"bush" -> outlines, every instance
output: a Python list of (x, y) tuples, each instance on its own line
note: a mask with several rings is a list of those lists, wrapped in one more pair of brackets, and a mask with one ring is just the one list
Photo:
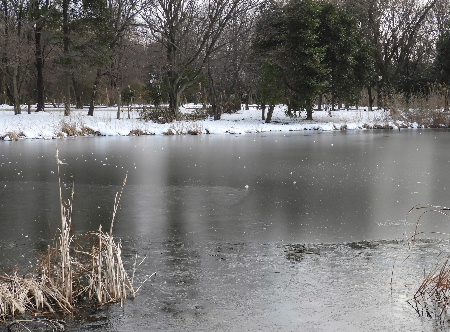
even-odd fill
[(193, 112), (184, 114), (183, 117), (184, 120), (194, 121), (203, 120), (207, 119), (209, 116), (208, 110), (204, 109), (194, 109), (194, 111)]
[(171, 113), (168, 108), (162, 107), (148, 107), (144, 106), (140, 112), (140, 117), (145, 121), (151, 121), (155, 123), (162, 124), (174, 122), (175, 118)]
[[(150, 121), (161, 124), (170, 123), (176, 120), (174, 116), (167, 107), (146, 107), (144, 106), (140, 112), (140, 118), (146, 121)], [(188, 121), (195, 121), (207, 119), (209, 116), (208, 111), (204, 109), (195, 109), (191, 112), (182, 114), (181, 120)]]

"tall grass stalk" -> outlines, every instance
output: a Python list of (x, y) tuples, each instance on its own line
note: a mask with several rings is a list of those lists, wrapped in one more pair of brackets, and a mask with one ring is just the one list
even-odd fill
[(60, 168), (64, 164), (59, 158), (59, 153), (57, 149), (56, 156), (59, 184), (60, 213), (61, 221), (53, 245), (49, 245), (47, 252), (38, 261), (37, 267), (31, 274), (24, 276), (17, 271), (9, 275), (0, 275), (0, 318), (6, 320), (19, 314), (43, 314), (62, 313), (71, 314), (80, 307), (89, 306), (97, 306), (112, 303), (123, 303), (129, 295), (135, 297), (136, 293), (133, 286), (134, 272), (131, 281), (123, 265), (121, 242), (116, 240), (112, 234), (114, 222), (124, 188), (126, 184), (127, 176), (125, 177), (121, 190), (116, 195), (109, 232), (103, 232), (101, 225), (98, 230), (86, 233), (82, 236), (76, 237), (72, 234), (72, 203), (74, 195), (73, 186), (70, 198), (63, 198)]
[[(438, 257), (439, 259), (434, 268), (428, 273), (424, 273), (423, 279), (420, 285), (414, 295), (411, 304), (419, 315), (430, 317), (436, 317), (442, 322), (445, 320), (450, 309), (450, 270), (449, 257), (442, 259), (442, 257)], [(408, 216), (415, 211), (420, 211), (416, 221), (414, 234), (411, 236), (410, 241), (412, 243), (416, 242), (419, 236), (426, 233), (419, 230), (420, 223), (425, 215), (431, 212), (436, 212), (450, 218), (449, 212), (450, 208), (438, 206), (423, 206), (419, 205), (414, 207), (408, 212)], [(446, 233), (433, 231), (429, 234), (437, 235), (444, 238), (450, 235)], [(441, 252), (438, 256), (442, 256)]]

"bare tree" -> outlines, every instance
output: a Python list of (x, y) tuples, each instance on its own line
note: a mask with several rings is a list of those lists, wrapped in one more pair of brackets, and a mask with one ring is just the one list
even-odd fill
[(3, 17), (2, 52), (2, 71), (4, 74), (5, 83), (10, 100), (13, 104), (15, 114), (21, 114), (21, 109), (20, 105), (26, 80), (28, 79), (30, 56), (30, 45), (27, 36), (28, 29), (26, 17), (27, 11), (26, 4), (28, 3), (24, 0), (15, 0), (13, 1), (3, 1), (1, 13)]
[(8, 62), (7, 49), (8, 45), (9, 27), (9, 14), (10, 8), (8, 0), (2, 0), (1, 5), (1, 21), (0, 25), (1, 29), (0, 36), (1, 40), (0, 57), (0, 103), (6, 103), (9, 94), (8, 91), (8, 87), (6, 83), (6, 70)]
[(430, 38), (435, 38), (429, 29), (433, 11), (441, 0), (346, 0), (338, 2), (359, 19), (361, 28), (372, 50), (377, 74), (374, 81), (368, 82), (369, 100), (370, 106), (372, 101), (372, 87), (376, 87), (378, 106), (385, 106), (386, 98), (391, 94), (393, 89), (398, 88), (399, 80), (408, 79), (419, 62), (423, 60), (426, 55), (430, 55), (429, 49), (422, 47), (430, 45)]
[(438, 0), (433, 10), (433, 14), (436, 27), (438, 34), (440, 35), (449, 28), (448, 27), (448, 26), (450, 18), (450, 1), (448, 0)]
[(32, 27), (34, 39), (34, 50), (36, 74), (36, 89), (37, 107), (36, 112), (44, 111), (45, 107), (44, 86), (44, 44), (45, 44), (43, 35), (45, 34), (46, 24), (49, 20), (49, 16), (54, 8), (54, 4), (49, 0), (29, 0), (29, 23)]
[(221, 39), (224, 32), (233, 20), (243, 12), (247, 11), (254, 5), (252, 0), (148, 0), (141, 16), (154, 39), (164, 46), (166, 57), (165, 79), (168, 90), (169, 104), (169, 109), (175, 119), (180, 119), (179, 108), (182, 94), (188, 88), (193, 85), (204, 71), (209, 60), (216, 51), (225, 45)]
[(127, 47), (126, 41), (131, 38), (133, 29), (136, 25), (135, 19), (140, 9), (140, 0), (109, 0), (105, 2), (107, 10), (105, 15), (102, 19), (106, 20), (102, 26), (102, 31), (98, 31), (108, 39), (103, 43), (103, 47), (99, 53), (96, 61), (97, 65), (96, 74), (92, 89), (90, 105), (88, 115), (93, 116), (95, 99), (97, 95), (101, 77), (104, 75), (108, 76), (111, 87), (116, 90), (117, 96), (117, 118), (120, 119), (121, 111), (122, 68), (124, 64), (123, 50)]
[(70, 44), (69, 11), (69, 7), (71, 0), (62, 0), (62, 24), (63, 38), (62, 36), (63, 42), (63, 60), (65, 69), (64, 72), (64, 104), (65, 108), (64, 113), (65, 116), (69, 116), (71, 112), (70, 101), (71, 97), (70, 96), (70, 84), (71, 74), (68, 64), (70, 56), (69, 49)]
[(221, 37), (221, 43), (227, 45), (213, 54), (207, 64), (209, 91), (209, 98), (214, 116), (214, 120), (220, 120), (222, 112), (230, 112), (240, 110), (242, 101), (248, 104), (249, 99), (251, 92), (251, 83), (248, 79), (249, 71), (249, 56), (251, 53), (251, 42), (254, 19), (254, 13), (249, 11), (241, 13), (233, 19)]

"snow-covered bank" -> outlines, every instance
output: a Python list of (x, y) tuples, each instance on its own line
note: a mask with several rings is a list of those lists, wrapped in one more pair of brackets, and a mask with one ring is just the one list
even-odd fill
[[(19, 138), (43, 138), (48, 139), (73, 135), (102, 135), (106, 136), (119, 135), (138, 135), (142, 134), (153, 135), (201, 133), (208, 134), (241, 134), (248, 133), (316, 130), (328, 131), (333, 130), (352, 130), (374, 128), (396, 128), (400, 126), (417, 127), (417, 125), (393, 121), (388, 112), (381, 110), (368, 112), (364, 108), (348, 110), (333, 111), (330, 118), (329, 112), (317, 111), (313, 113), (314, 121), (304, 121), (305, 116), (302, 112), (301, 117), (293, 118), (286, 116), (284, 106), (276, 107), (272, 119), (272, 123), (268, 124), (261, 120), (261, 111), (254, 106), (247, 110), (242, 110), (232, 114), (223, 114), (222, 120), (216, 121), (209, 119), (197, 121), (186, 121), (161, 124), (141, 120), (137, 111), (129, 112), (125, 109), (122, 113), (122, 119), (116, 120), (117, 112), (115, 108), (99, 108), (95, 110), (93, 117), (87, 116), (87, 109), (81, 110), (73, 110), (71, 116), (64, 117), (62, 108), (47, 108), (45, 112), (27, 114), (26, 110), (22, 115), (15, 115), (10, 106), (0, 105), (0, 138), (7, 140)], [(195, 105), (188, 105), (184, 111), (192, 109)]]

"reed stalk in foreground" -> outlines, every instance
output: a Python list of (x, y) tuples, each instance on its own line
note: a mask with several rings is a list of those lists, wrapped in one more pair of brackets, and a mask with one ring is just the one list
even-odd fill
[[(428, 274), (424, 274), (423, 280), (413, 297), (412, 301), (409, 302), (420, 316), (435, 317), (442, 322), (446, 319), (450, 309), (450, 270), (449, 257), (438, 263)], [(410, 239), (411, 244), (417, 240), (418, 236), (426, 233), (419, 230), (420, 223), (424, 215), (432, 212), (436, 212), (441, 214), (450, 219), (449, 208), (437, 206), (417, 206), (408, 211), (408, 216), (414, 211), (419, 211), (420, 213), (416, 221), (414, 234)], [(449, 234), (441, 232), (429, 232), (430, 234), (448, 237)]]
[(114, 221), (121, 197), (127, 178), (125, 177), (121, 191), (116, 195), (111, 224), (109, 232), (105, 233), (100, 225), (99, 230), (90, 232), (77, 238), (71, 233), (73, 190), (69, 199), (63, 199), (60, 169), (61, 161), (57, 150), (56, 156), (57, 162), (60, 194), (61, 220), (53, 246), (49, 246), (46, 254), (39, 260), (36, 268), (33, 273), (23, 276), (17, 271), (10, 275), (0, 275), (0, 318), (6, 320), (13, 318), (18, 314), (30, 314), (34, 315), (62, 313), (71, 314), (78, 308), (86, 306), (97, 306), (112, 303), (122, 303), (126, 300), (128, 295), (135, 296), (136, 292), (123, 264), (120, 241), (115, 240), (112, 234)]

